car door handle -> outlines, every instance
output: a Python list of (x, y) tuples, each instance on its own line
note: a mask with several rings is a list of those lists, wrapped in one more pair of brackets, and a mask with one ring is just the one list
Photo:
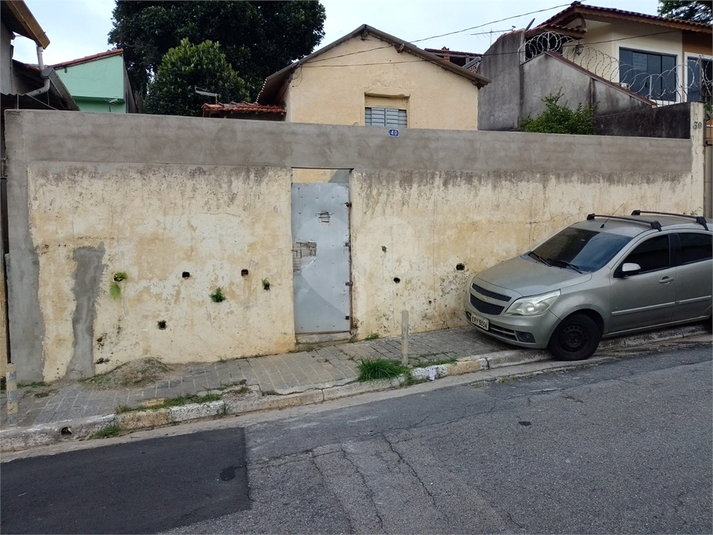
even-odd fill
[(675, 279), (673, 277), (665, 276), (659, 281), (662, 284), (666, 284), (671, 282)]

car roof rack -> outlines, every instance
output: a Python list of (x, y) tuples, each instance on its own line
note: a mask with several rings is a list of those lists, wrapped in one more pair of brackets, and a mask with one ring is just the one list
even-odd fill
[(593, 220), (596, 218), (602, 218), (620, 220), (629, 221), (650, 226), (653, 230), (654, 229), (661, 231), (662, 227), (658, 221), (646, 221), (630, 217), (596, 214), (592, 213), (587, 215), (587, 220)]
[(703, 226), (705, 230), (709, 230), (707, 224), (707, 220), (702, 216), (698, 216), (683, 214), (679, 214), (663, 212), (651, 211), (634, 210), (631, 214), (633, 216), (638, 216), (642, 214), (648, 214), (665, 215), (669, 216), (686, 218), (695, 220), (699, 224)]

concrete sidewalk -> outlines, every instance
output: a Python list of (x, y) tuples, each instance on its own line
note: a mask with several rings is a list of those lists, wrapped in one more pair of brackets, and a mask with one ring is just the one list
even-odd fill
[[(332, 399), (402, 386), (404, 379), (363, 382), (357, 382), (360, 360), (381, 358), (401, 360), (401, 338), (386, 338), (323, 347), (307, 351), (218, 362), (175, 365), (156, 383), (140, 388), (100, 389), (88, 382), (61, 381), (47, 385), (26, 385), (18, 388), (19, 410), (15, 425), (8, 425), (5, 392), (0, 396), (0, 451), (14, 451), (61, 441), (90, 438), (100, 432), (121, 432), (231, 414), (322, 402)], [(477, 333), (472, 327), (465, 327), (409, 335), (409, 363), (415, 380), (432, 380), (449, 375), (476, 372), (503, 366), (548, 360), (552, 357), (545, 351), (517, 349)], [(602, 342), (602, 347), (642, 344), (658, 340), (698, 335), (706, 332), (702, 325), (694, 325), (660, 332)], [(199, 402), (167, 407), (164, 402), (186, 397)]]

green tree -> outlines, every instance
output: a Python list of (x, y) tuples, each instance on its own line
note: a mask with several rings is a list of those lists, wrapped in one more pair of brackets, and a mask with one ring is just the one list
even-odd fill
[(222, 52), (218, 43), (205, 41), (198, 45), (191, 44), (188, 39), (183, 39), (177, 47), (171, 49), (164, 55), (155, 78), (149, 83), (146, 104), (146, 112), (156, 114), (194, 116), (200, 115), (202, 104), (206, 102), (206, 97), (195, 93), (196, 88), (206, 89), (210, 92), (219, 94), (219, 99), (225, 102), (244, 100), (247, 96), (244, 81), (237, 75)]
[(145, 97), (149, 82), (156, 74), (164, 54), (170, 49), (178, 46), (182, 39), (187, 38), (193, 43), (201, 43), (206, 40), (220, 43), (222, 51), (233, 68), (246, 82), (250, 99), (255, 98), (267, 76), (285, 67), (292, 61), (311, 53), (324, 35), (325, 9), (318, 1), (174, 1), (131, 1), (117, 0), (113, 15), (113, 28), (109, 34), (109, 43), (123, 49), (132, 86), (139, 98)]
[(708, 24), (713, 22), (712, 12), (713, 6), (713, 0), (659, 0), (658, 14), (664, 17), (679, 19)]
[(548, 96), (542, 99), (546, 106), (545, 111), (534, 119), (529, 117), (521, 121), (521, 128), (528, 132), (571, 134), (596, 135), (596, 128), (592, 117), (597, 106), (583, 106), (579, 104), (575, 111), (558, 103), (562, 96), (559, 91), (557, 94)]

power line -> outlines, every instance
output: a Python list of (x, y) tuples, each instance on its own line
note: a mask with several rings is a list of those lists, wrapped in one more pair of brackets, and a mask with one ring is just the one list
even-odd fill
[(569, 6), (571, 4), (563, 4), (548, 8), (512, 16), (471, 27), (456, 31), (415, 40), (410, 43), (414, 43), (461, 33), (501, 22), (542, 12)]

